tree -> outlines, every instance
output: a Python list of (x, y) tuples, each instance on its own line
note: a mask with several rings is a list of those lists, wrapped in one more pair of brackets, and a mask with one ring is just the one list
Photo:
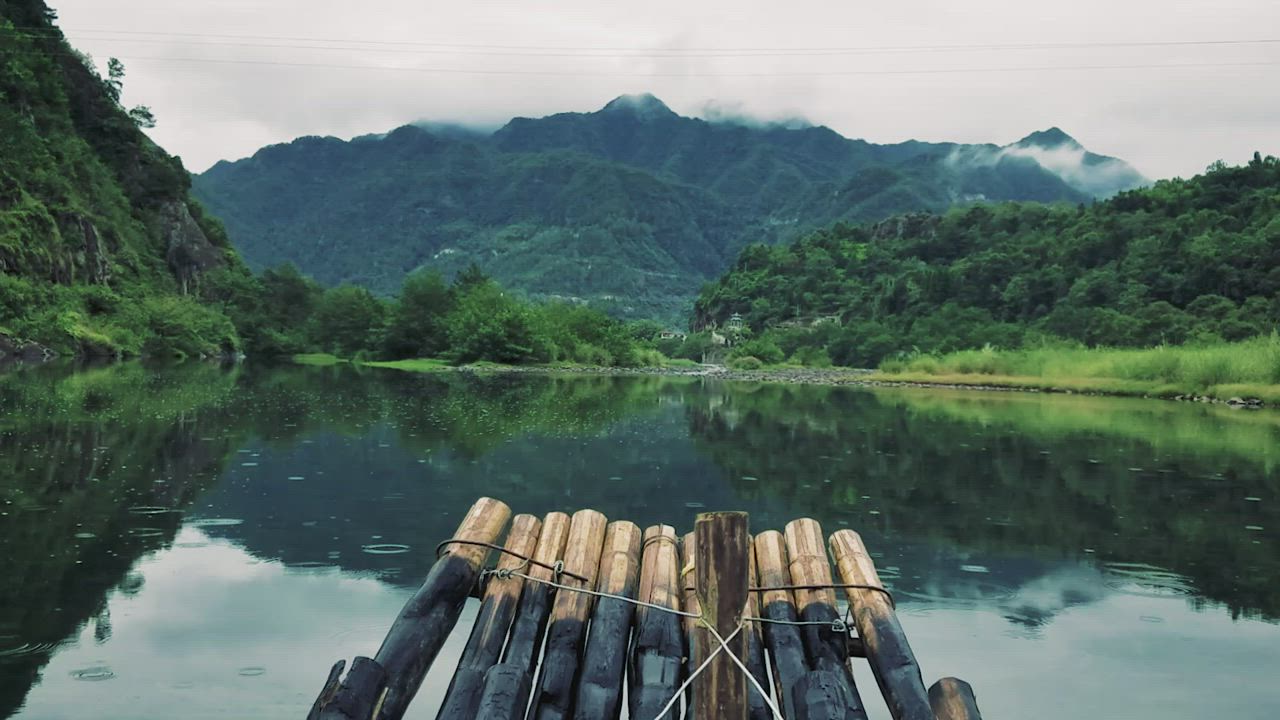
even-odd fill
[(119, 102), (122, 94), (123, 80), (125, 72), (123, 63), (117, 58), (113, 57), (108, 59), (108, 77), (106, 83), (106, 90), (108, 94), (115, 102)]
[(343, 285), (326, 291), (317, 305), (311, 323), (311, 335), (317, 346), (346, 358), (375, 347), (382, 328), (384, 309), (382, 303), (364, 288), (350, 285)]
[(405, 280), (399, 297), (391, 309), (389, 322), (384, 342), (384, 349), (387, 355), (393, 358), (434, 357), (443, 353), (448, 346), (448, 332), (446, 317), (455, 305), (453, 295), (439, 272), (432, 270), (412, 273)]
[(138, 105), (128, 111), (128, 115), (135, 123), (139, 127), (146, 129), (154, 128), (156, 125), (156, 120), (153, 113), (149, 107), (144, 105)]
[(463, 363), (481, 360), (517, 364), (548, 359), (545, 344), (535, 337), (532, 317), (528, 308), (507, 295), (494, 282), (484, 281), (457, 294), (457, 307), (448, 317), (447, 334), (450, 346), (449, 354), (455, 362)]

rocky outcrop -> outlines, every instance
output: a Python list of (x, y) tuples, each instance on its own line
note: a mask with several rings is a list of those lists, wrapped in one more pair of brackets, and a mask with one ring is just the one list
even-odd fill
[(105, 284), (111, 279), (111, 266), (110, 259), (114, 243), (108, 243), (91, 220), (77, 213), (66, 213), (58, 217), (58, 226), (66, 252), (54, 260), (51, 279), (55, 282), (66, 284), (81, 282), (89, 284)]
[(893, 240), (907, 237), (918, 238), (928, 238), (936, 234), (936, 230), (940, 220), (939, 216), (926, 213), (912, 213), (891, 218), (874, 224), (871, 229), (871, 235), (874, 240)]
[(42, 362), (55, 358), (56, 354), (48, 348), (33, 342), (19, 340), (0, 332), (0, 366), (10, 362), (18, 361), (29, 362)]
[(173, 200), (160, 209), (160, 226), (166, 249), (166, 263), (178, 282), (182, 293), (188, 294), (195, 290), (200, 274), (220, 266), (224, 262), (223, 251), (212, 244), (192, 216), (185, 203)]

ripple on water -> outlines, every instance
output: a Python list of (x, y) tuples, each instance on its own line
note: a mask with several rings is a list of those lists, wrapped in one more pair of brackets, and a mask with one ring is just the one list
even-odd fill
[(7, 648), (0, 648), (0, 658), (11, 658), (49, 654), (58, 647), (58, 643), (26, 643), (15, 647)]
[(146, 538), (159, 537), (164, 535), (165, 531), (161, 528), (147, 527), (138, 527), (128, 529), (128, 534), (133, 537), (142, 538)]
[(218, 527), (235, 526), (243, 524), (244, 520), (236, 518), (228, 518), (214, 517), (212, 518), (198, 518), (190, 521), (186, 524), (191, 527)]
[(240, 676), (249, 677), (254, 677), (264, 675), (266, 671), (265, 667), (256, 666), (240, 667), (237, 672)]
[(128, 509), (129, 514), (142, 515), (156, 515), (169, 513), (182, 512), (179, 509), (170, 507), (160, 506), (135, 506)]
[(87, 681), (102, 681), (109, 680), (115, 677), (114, 672), (108, 667), (104, 665), (100, 665), (76, 670), (70, 672), (71, 677), (76, 680)]
[(1123, 594), (1151, 597), (1170, 597), (1191, 595), (1195, 589), (1186, 577), (1174, 572), (1155, 566), (1139, 563), (1124, 563), (1114, 562), (1103, 565), (1106, 586)]
[(362, 552), (369, 554), (382, 555), (399, 554), (407, 552), (411, 549), (409, 545), (394, 543), (377, 543), (375, 544), (368, 544), (361, 547)]

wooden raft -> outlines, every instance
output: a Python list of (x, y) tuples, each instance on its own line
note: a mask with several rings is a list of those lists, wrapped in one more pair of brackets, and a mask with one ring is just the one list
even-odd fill
[[(438, 719), (559, 720), (617, 720), (625, 710), (631, 720), (730, 718), (734, 720), (865, 720), (867, 689), (856, 687), (852, 666), (865, 658), (893, 720), (981, 720), (971, 685), (946, 677), (926, 689), (919, 666), (866, 548), (857, 532), (842, 529), (823, 542), (823, 529), (812, 519), (794, 519), (781, 532), (770, 530), (751, 536), (746, 513), (700, 513), (691, 532), (682, 537), (667, 524), (641, 529), (627, 520), (610, 522), (598, 511), (514, 516), (504, 502), (482, 497), (469, 511), (421, 586), (396, 618), (375, 658), (356, 657), (344, 677), (345, 660), (334, 664), (307, 720), (397, 720), (402, 717), (458, 620), (467, 597), (477, 596), (482, 603), (437, 715)], [(838, 607), (839, 594), (847, 598), (849, 623)], [(485, 570), (492, 555), (497, 567)]]

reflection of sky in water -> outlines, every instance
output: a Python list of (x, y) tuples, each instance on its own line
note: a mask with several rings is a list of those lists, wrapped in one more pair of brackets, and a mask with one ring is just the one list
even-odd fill
[[(182, 529), (173, 548), (143, 559), (135, 570), (142, 584), (132, 595), (114, 590), (108, 600), (111, 630), (104, 642), (96, 642), (93, 622), (56, 654), (29, 696), (23, 717), (57, 720), (91, 716), (106, 719), (170, 718), (179, 707), (183, 717), (299, 718), (305, 713), (330, 665), (339, 655), (374, 654), (388, 625), (411, 591), (362, 573), (345, 573), (333, 568), (296, 568), (259, 560), (227, 540), (210, 539), (199, 528)], [(1180, 595), (1117, 593), (1105, 573), (1083, 566), (1068, 566), (1042, 577), (993, 602), (903, 599), (901, 618), (928, 678), (957, 673), (976, 687), (984, 714), (991, 718), (1196, 717), (1270, 718), (1280, 703), (1273, 677), (1280, 646), (1280, 626), (1248, 621), (1234, 622), (1224, 612), (1196, 613)], [(461, 648), (477, 603), (471, 601), (408, 718), (431, 718)], [(874, 718), (887, 718), (868, 670), (860, 663), (857, 677)], [(1252, 693), (1206, 692), (1202, 679), (1228, 677)], [(76, 672), (113, 671), (113, 678), (96, 682), (74, 679)]]
[[(111, 631), (105, 642), (97, 643), (92, 622), (49, 663), (20, 716), (53, 720), (89, 717), (112, 719), (171, 718), (179, 708), (181, 717), (298, 718), (304, 716), (332, 664), (341, 652), (372, 655), (411, 591), (364, 576), (330, 569), (298, 569), (259, 560), (226, 540), (211, 540), (198, 529), (183, 528), (172, 548), (141, 560), (136, 569), (143, 586), (132, 596), (114, 590), (108, 600)], [(442, 695), (448, 679), (433, 673), (407, 718), (434, 718), (430, 698)], [(115, 677), (95, 683), (76, 679), (77, 671), (109, 667)], [(444, 651), (456, 659), (466, 638), (455, 635)], [(474, 616), (475, 603), (470, 603), (459, 626)]]

